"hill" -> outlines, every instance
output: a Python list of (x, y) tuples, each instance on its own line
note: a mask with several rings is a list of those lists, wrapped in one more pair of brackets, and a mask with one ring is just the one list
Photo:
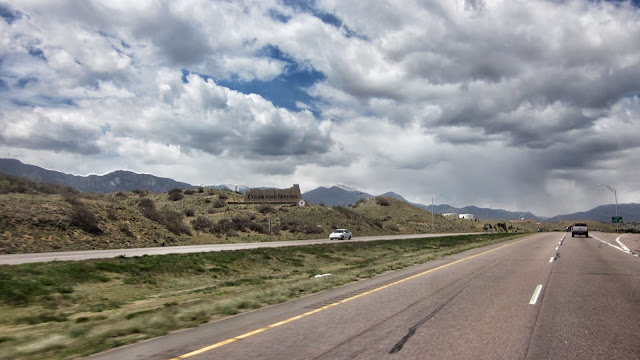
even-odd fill
[[(610, 204), (608, 205), (603, 205), (584, 212), (579, 212), (571, 214), (560, 215), (552, 217), (548, 221), (558, 222), (566, 220), (594, 220), (609, 223), (613, 220), (611, 218), (616, 214), (616, 204)], [(640, 204), (630, 203), (632, 204), (617, 204), (617, 215), (623, 217), (623, 221), (626, 223), (640, 222)]]
[(189, 184), (180, 182), (167, 178), (163, 178), (148, 174), (140, 174), (129, 171), (118, 170), (104, 175), (76, 176), (42, 168), (37, 166), (25, 164), (16, 159), (0, 159), (0, 172), (9, 175), (27, 178), (35, 182), (56, 184), (71, 187), (83, 192), (101, 193), (103, 194), (121, 191), (131, 191), (137, 189), (146, 190), (154, 192), (165, 192), (175, 188), (189, 188), (194, 186)]
[[(357, 236), (421, 233), (431, 232), (431, 214), (397, 199), (385, 197), (362, 199), (352, 207), (343, 207), (242, 204), (242, 195), (226, 189), (174, 189), (166, 193), (156, 193), (140, 190), (107, 194), (83, 193), (60, 185), (36, 183), (24, 178), (0, 175), (0, 253), (16, 253), (96, 249), (110, 249), (161, 246), (248, 242), (324, 238), (333, 228), (347, 227)], [(435, 232), (478, 232), (482, 225), (478, 222), (446, 219), (435, 215), (434, 222)]]
[[(106, 194), (82, 193), (72, 188), (54, 184), (36, 183), (24, 178), (0, 175), (0, 253), (15, 253), (185, 245), (271, 241), (323, 238), (334, 228), (348, 228), (357, 236), (368, 236), (394, 234), (465, 232), (483, 231), (486, 221), (472, 221), (436, 215), (432, 217), (430, 212), (393, 197), (373, 197), (356, 201), (354, 205), (329, 207), (320, 205), (299, 206), (268, 204), (242, 204), (242, 194), (226, 189), (195, 188), (185, 189), (175, 188), (164, 194), (141, 190)], [(489, 231), (532, 231), (538, 228), (545, 230), (563, 230), (571, 221), (544, 224), (528, 219), (498, 224), (502, 220), (490, 221)], [(611, 224), (594, 224), (590, 227), (610, 231)]]
[(319, 187), (303, 194), (302, 195), (305, 200), (316, 205), (322, 204), (328, 206), (347, 206), (355, 204), (358, 200), (371, 198), (374, 196), (369, 194), (355, 190), (347, 190), (341, 187), (333, 186), (329, 188), (323, 187)]

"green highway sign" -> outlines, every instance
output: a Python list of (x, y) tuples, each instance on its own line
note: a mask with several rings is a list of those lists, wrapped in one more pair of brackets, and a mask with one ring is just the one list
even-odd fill
[(620, 216), (614, 216), (616, 217), (612, 217), (612, 223), (622, 223), (623, 221), (622, 217)]

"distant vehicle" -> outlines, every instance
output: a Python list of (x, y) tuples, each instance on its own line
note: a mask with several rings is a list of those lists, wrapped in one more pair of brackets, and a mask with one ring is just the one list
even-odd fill
[(571, 230), (571, 226), (567, 226), (565, 230), (566, 232), (570, 232)]
[(571, 228), (572, 237), (574, 237), (577, 235), (584, 235), (585, 237), (589, 237), (587, 224), (583, 223), (574, 223)]
[(352, 238), (352, 234), (349, 230), (345, 229), (336, 229), (329, 235), (329, 239), (331, 240), (336, 239), (342, 240), (346, 239), (350, 239)]

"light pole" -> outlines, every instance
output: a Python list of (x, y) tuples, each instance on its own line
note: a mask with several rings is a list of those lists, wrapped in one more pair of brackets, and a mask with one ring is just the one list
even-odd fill
[[(611, 192), (613, 192), (615, 200), (615, 206), (616, 218), (617, 218), (618, 216), (617, 203), (617, 191), (611, 187), (605, 184), (598, 184), (598, 186), (604, 186), (608, 188)], [(616, 232), (618, 232), (618, 224), (617, 219), (616, 220)]]
[(439, 193), (437, 195), (433, 195), (432, 198), (432, 212), (431, 210), (432, 216), (432, 232), (436, 231), (435, 230), (434, 221), (434, 198), (443, 194)]
[(489, 212), (492, 207), (492, 203), (487, 210), (487, 222), (489, 219)]

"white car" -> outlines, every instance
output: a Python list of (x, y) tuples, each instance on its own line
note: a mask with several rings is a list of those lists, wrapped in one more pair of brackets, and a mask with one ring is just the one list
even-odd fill
[(342, 240), (347, 239), (351, 239), (352, 235), (352, 234), (349, 230), (345, 229), (336, 229), (329, 235), (329, 239), (331, 240), (336, 239)]

